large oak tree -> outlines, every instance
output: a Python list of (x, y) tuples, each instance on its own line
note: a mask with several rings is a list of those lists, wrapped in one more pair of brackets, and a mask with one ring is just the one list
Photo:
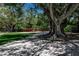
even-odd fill
[[(48, 36), (51, 35), (55, 35), (57, 37), (66, 37), (66, 36), (64, 32), (64, 25), (66, 25), (67, 19), (69, 17), (73, 14), (71, 13), (74, 13), (77, 8), (78, 8), (79, 4), (74, 4), (62, 3), (64, 4), (58, 3), (50, 3), (46, 4), (37, 4), (38, 7), (43, 8), (45, 14), (47, 14), (49, 18), (48, 21), (49, 19), (50, 30), (48, 34)], [(46, 35), (46, 37), (47, 37), (47, 36)]]

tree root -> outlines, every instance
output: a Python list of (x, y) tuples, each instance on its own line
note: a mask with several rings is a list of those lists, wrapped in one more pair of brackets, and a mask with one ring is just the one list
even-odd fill
[(38, 38), (49, 38), (55, 34), (53, 32), (49, 32), (49, 33), (41, 35), (38, 35)]

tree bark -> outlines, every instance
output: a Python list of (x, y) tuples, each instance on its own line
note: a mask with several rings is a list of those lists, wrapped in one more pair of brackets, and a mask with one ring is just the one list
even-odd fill
[[(54, 35), (55, 33), (57, 37), (65, 37), (65, 34), (61, 31), (61, 27), (60, 24), (56, 24), (58, 25), (55, 25), (55, 31)], [(65, 30), (63, 29), (62, 29), (63, 31)]]

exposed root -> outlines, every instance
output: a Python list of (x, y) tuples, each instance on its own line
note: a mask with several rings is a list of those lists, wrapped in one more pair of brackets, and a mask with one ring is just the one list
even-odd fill
[(38, 34), (38, 38), (48, 38), (54, 35), (54, 33), (52, 32), (48, 32), (50, 33), (39, 35)]

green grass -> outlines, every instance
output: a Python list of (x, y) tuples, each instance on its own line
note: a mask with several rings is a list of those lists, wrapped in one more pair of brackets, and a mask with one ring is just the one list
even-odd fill
[(14, 32), (10, 33), (5, 33), (2, 35), (0, 35), (0, 45), (13, 41), (20, 40), (26, 37), (32, 36), (34, 33), (21, 33), (17, 32)]

